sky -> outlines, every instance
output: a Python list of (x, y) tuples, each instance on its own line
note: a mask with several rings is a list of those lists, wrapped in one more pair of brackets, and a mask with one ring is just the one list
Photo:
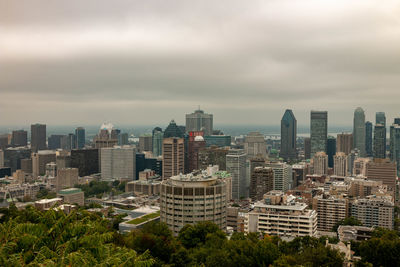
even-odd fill
[(27, 125), (37, 122), (58, 125), (99, 125), (106, 120), (116, 125), (143, 125), (166, 124), (172, 119), (184, 125), (184, 114), (192, 112), (200, 106), (205, 112), (214, 114), (214, 125), (278, 125), (286, 108), (293, 109), (299, 125), (309, 125), (310, 110), (327, 110), (329, 125), (352, 125), (354, 108), (361, 106), (365, 111), (367, 120), (374, 121), (375, 111), (385, 111), (389, 125), (400, 113), (400, 1), (284, 0), (243, 1), (229, 0), (182, 0), (110, 1), (106, 0), (64, 1), (58, 0), (18, 1), (0, 0), (0, 125)]

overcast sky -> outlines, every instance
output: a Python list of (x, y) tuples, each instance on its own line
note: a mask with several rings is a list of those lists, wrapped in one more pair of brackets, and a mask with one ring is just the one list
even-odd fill
[(309, 110), (328, 110), (329, 125), (352, 125), (354, 109), (358, 106), (365, 108), (367, 120), (374, 121), (375, 111), (385, 111), (390, 125), (394, 116), (400, 116), (400, 1), (285, 0), (241, 1), (228, 0), (198, 1), (145, 0), (113, 1), (106, 0), (64, 1), (0, 0), (0, 125), (19, 125), (37, 122), (62, 125), (99, 125), (104, 121), (110, 121), (117, 125), (137, 125), (166, 124), (173, 118), (179, 123), (184, 123), (184, 114), (192, 112), (199, 104), (206, 112), (214, 114), (214, 124), (278, 125), (286, 107), (293, 109), (299, 125), (309, 125)]

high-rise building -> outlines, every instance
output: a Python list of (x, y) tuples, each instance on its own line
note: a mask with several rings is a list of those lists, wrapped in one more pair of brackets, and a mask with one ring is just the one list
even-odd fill
[(371, 157), (373, 156), (373, 139), (372, 130), (373, 126), (371, 122), (367, 121), (365, 124), (365, 146), (366, 156)]
[(354, 111), (353, 132), (353, 138), (354, 148), (357, 148), (360, 152), (360, 156), (362, 157), (366, 156), (365, 147), (366, 149), (366, 140), (365, 117), (364, 110), (360, 107), (359, 107)]
[(260, 155), (264, 157), (266, 156), (267, 151), (266, 147), (266, 143), (263, 135), (258, 132), (251, 132), (246, 136), (245, 137), (244, 146), (245, 152), (249, 158), (256, 157), (254, 156)]
[(292, 170), (291, 166), (285, 163), (269, 163), (265, 165), (272, 168), (274, 175), (274, 190), (277, 190), (285, 192), (290, 189), (290, 185), (292, 184), (292, 179), (293, 177)]
[(385, 112), (376, 112), (376, 124), (381, 124), (385, 126), (386, 128), (386, 119)]
[(387, 190), (394, 196), (396, 189), (396, 179), (397, 175), (396, 170), (397, 170), (395, 162), (392, 162), (388, 159), (375, 159), (372, 161), (367, 163), (366, 168), (366, 175), (368, 179), (376, 181), (382, 181), (383, 184), (387, 186)]
[[(215, 223), (220, 229), (225, 230), (226, 226), (226, 213), (227, 197), (226, 199), (227, 185), (223, 180), (216, 177), (202, 174), (198, 175), (191, 174), (183, 175), (181, 174), (162, 181), (160, 197), (160, 221), (167, 224), (168, 227), (176, 236), (186, 224), (195, 224), (204, 221), (210, 221)], [(202, 206), (204, 208), (197, 208)]]
[(327, 175), (328, 173), (328, 155), (324, 152), (318, 152), (314, 154), (313, 161), (313, 166), (314, 172), (312, 173), (319, 175)]
[(44, 150), (47, 148), (46, 143), (46, 125), (42, 124), (34, 124), (32, 125), (31, 126), (31, 146), (32, 152), (36, 152), (40, 150)]
[(76, 149), (71, 151), (71, 167), (74, 168), (78, 168), (79, 172), (79, 176), (81, 177), (99, 173), (99, 150), (97, 149)]
[(62, 135), (50, 135), (48, 139), (48, 149), (53, 150), (60, 149), (61, 147), (61, 145), (62, 139), (66, 136)]
[(186, 130), (187, 132), (196, 131), (203, 131), (205, 136), (209, 136), (213, 134), (213, 115), (211, 114), (204, 113), (204, 111), (199, 109), (194, 111), (194, 113), (188, 114), (186, 114)]
[(291, 109), (287, 109), (284, 114), (281, 120), (281, 138), (280, 157), (287, 161), (296, 159), (297, 157), (296, 143), (297, 139), (297, 121)]
[(153, 156), (156, 157), (161, 156), (162, 154), (162, 143), (164, 134), (163, 133), (161, 128), (159, 127), (157, 127), (153, 129), (152, 134), (152, 141), (153, 149), (152, 147)]
[(120, 146), (129, 145), (129, 137), (128, 133), (121, 133), (119, 136), (118, 141), (118, 145)]
[(185, 156), (184, 139), (182, 138), (173, 137), (169, 138), (164, 138), (162, 152), (163, 150), (163, 179), (166, 179), (184, 172), (185, 168), (184, 161)]
[(15, 172), (16, 170), (21, 169), (21, 160), (24, 159), (30, 159), (31, 157), (31, 149), (26, 147), (17, 147), (15, 148), (8, 148), (3, 151), (3, 163), (4, 167), (9, 167), (11, 168), (11, 172)]
[(340, 221), (348, 217), (348, 200), (345, 198), (337, 196), (331, 196), (326, 194), (322, 194), (317, 196), (313, 198), (313, 210), (317, 211), (318, 221), (318, 231), (324, 231), (328, 232), (333, 231), (333, 227)]
[(8, 134), (2, 134), (4, 135), (0, 135), (0, 149), (4, 150), (5, 149), (9, 146), (9, 139)]
[(41, 150), (43, 151), (39, 151), (36, 153), (32, 153), (32, 174), (34, 178), (36, 178), (41, 175), (44, 175), (46, 171), (46, 164), (52, 162), (56, 163), (56, 153), (53, 151), (45, 150)]
[(394, 206), (393, 202), (388, 199), (384, 197), (380, 197), (374, 195), (364, 198), (355, 200), (352, 204), (351, 209), (351, 216), (357, 219), (362, 222), (363, 226), (372, 227), (381, 227), (389, 229), (393, 229), (394, 221)]
[(361, 158), (359, 157), (355, 159), (353, 163), (353, 169), (352, 174), (355, 176), (361, 175), (362, 176), (367, 176), (367, 164), (371, 161), (370, 158)]
[(185, 133), (180, 126), (178, 126), (174, 120), (171, 120), (171, 121), (167, 127), (164, 132), (163, 138), (169, 138), (173, 137), (182, 138), (184, 137), (184, 133)]
[(304, 140), (304, 155), (305, 159), (310, 159), (311, 157), (311, 138), (309, 137), (305, 137)]
[(337, 152), (335, 156), (334, 157), (334, 175), (339, 176), (346, 176), (347, 174), (348, 167), (347, 166), (348, 162), (347, 155), (343, 152)]
[(343, 152), (347, 155), (350, 154), (350, 153), (353, 148), (353, 134), (351, 133), (340, 133), (342, 134), (337, 134), (336, 151), (337, 152)]
[(328, 116), (327, 111), (311, 111), (310, 126), (310, 133), (311, 135), (310, 139), (311, 145), (311, 158), (317, 152), (321, 151), (326, 152), (327, 150), (327, 134)]
[(248, 185), (246, 173), (246, 154), (243, 149), (231, 149), (226, 156), (226, 170), (231, 174), (232, 180), (232, 199), (239, 200), (239, 199), (248, 197)]
[(273, 171), (271, 167), (255, 167), (251, 175), (250, 184), (249, 195), (253, 202), (254, 201), (258, 201), (263, 199), (263, 195), (268, 192), (272, 190), (273, 190), (273, 186), (274, 176)]
[(76, 143), (75, 147), (78, 149), (80, 149), (84, 148), (85, 144), (85, 129), (83, 127), (79, 127), (75, 129)]
[(212, 146), (210, 147), (204, 148), (199, 151), (198, 156), (198, 168), (203, 170), (204, 169), (211, 165), (217, 165), (219, 166), (219, 170), (224, 171), (226, 170), (226, 156), (229, 152), (229, 148), (221, 148), (216, 146)]
[(147, 134), (139, 136), (139, 149), (141, 152), (146, 151), (151, 151), (153, 150), (153, 146), (152, 141), (153, 138), (151, 134)]
[[(188, 146), (187, 153), (187, 164), (186, 173), (189, 173), (195, 170), (200, 170), (198, 162), (199, 156), (199, 151), (206, 147), (206, 143), (203, 137), (204, 136), (199, 135), (195, 136), (194, 132), (189, 132)], [(198, 132), (201, 133), (203, 132)]]
[(67, 135), (62, 136), (60, 141), (61, 145), (61, 148), (65, 150), (71, 150), (76, 148), (76, 136), (72, 133), (70, 133)]
[(118, 137), (120, 130), (114, 129), (114, 126), (110, 123), (103, 123), (100, 128), (99, 132), (95, 137), (93, 140), (94, 146), (96, 148), (112, 147), (118, 144)]
[(68, 188), (74, 187), (78, 182), (78, 172), (79, 172), (77, 168), (64, 168), (60, 169), (57, 169), (56, 186), (56, 188), (57, 192), (63, 189)]
[(17, 130), (12, 132), (12, 146), (17, 147), (23, 146), (27, 146), (27, 131), (23, 130)]
[(386, 127), (382, 124), (376, 124), (374, 130), (374, 142), (373, 147), (374, 149), (373, 154), (374, 158), (386, 158)]
[(101, 179), (105, 181), (109, 181), (117, 179), (127, 179), (132, 181), (136, 179), (136, 149), (133, 147), (126, 146), (124, 147), (102, 148), (100, 153), (101, 157)]
[(334, 163), (334, 159), (333, 158), (336, 153), (336, 138), (329, 136), (327, 140), (327, 150), (328, 162), (328, 166), (329, 168), (333, 168)]

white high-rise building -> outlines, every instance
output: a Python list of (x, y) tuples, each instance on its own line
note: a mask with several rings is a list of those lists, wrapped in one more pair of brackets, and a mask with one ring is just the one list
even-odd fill
[(334, 175), (339, 176), (346, 176), (348, 167), (347, 166), (348, 161), (347, 156), (344, 152), (337, 152), (335, 156), (334, 157)]
[(313, 159), (313, 169), (314, 169), (313, 173), (319, 175), (327, 175), (328, 171), (328, 155), (324, 152), (318, 152), (314, 154)]
[(136, 178), (136, 148), (128, 146), (118, 147), (117, 146), (112, 148), (101, 148), (101, 180), (110, 180), (124, 178), (124, 179), (135, 180)]
[(291, 185), (293, 181), (292, 167), (286, 163), (270, 163), (265, 166), (273, 168), (272, 169), (274, 174), (274, 185), (273, 183), (274, 190), (285, 191), (289, 190)]
[(252, 158), (257, 156), (260, 155), (264, 157), (266, 157), (266, 143), (263, 135), (258, 132), (250, 132), (245, 138), (244, 144), (244, 148), (248, 158)]
[(246, 154), (243, 149), (231, 149), (226, 156), (226, 170), (231, 174), (232, 180), (232, 199), (238, 200), (243, 197), (245, 198), (248, 197), (248, 185), (246, 167)]

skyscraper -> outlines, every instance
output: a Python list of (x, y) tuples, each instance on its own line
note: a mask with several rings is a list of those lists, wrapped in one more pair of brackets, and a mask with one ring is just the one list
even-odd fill
[(337, 134), (336, 151), (337, 152), (343, 152), (347, 155), (350, 154), (350, 153), (353, 148), (353, 134), (351, 133), (340, 133), (342, 134)]
[(23, 146), (27, 146), (27, 131), (22, 130), (12, 131), (12, 145), (15, 147)]
[(281, 140), (280, 157), (287, 161), (288, 160), (292, 160), (297, 158), (296, 144), (297, 134), (297, 121), (292, 111), (293, 110), (287, 109), (284, 114), (281, 120)]
[(172, 137), (170, 138), (164, 138), (163, 143), (163, 172), (162, 170), (163, 175), (163, 179), (166, 179), (176, 175), (183, 174), (185, 169), (184, 160), (185, 157), (184, 140), (183, 138)]
[(198, 162), (199, 156), (199, 151), (207, 146), (203, 136), (199, 135), (195, 136), (194, 132), (189, 132), (188, 146), (187, 153), (187, 167), (185, 163), (186, 171), (186, 173), (190, 173), (194, 170), (199, 170), (199, 166)]
[(164, 132), (164, 134), (163, 138), (167, 138), (174, 137), (182, 138), (184, 137), (184, 133), (179, 126), (177, 126), (176, 122), (173, 120), (172, 119), (170, 123), (167, 127)]
[(101, 179), (107, 181), (115, 179), (120, 179), (122, 178), (132, 180), (132, 181), (136, 179), (136, 149), (133, 147), (124, 146), (126, 147), (101, 148)]
[(365, 143), (366, 156), (371, 157), (373, 156), (373, 144), (372, 129), (373, 127), (371, 122), (367, 121), (365, 124), (365, 137), (366, 145)]
[(336, 153), (336, 138), (332, 137), (334, 136), (329, 136), (327, 140), (327, 148), (328, 162), (328, 166), (329, 168), (333, 168), (334, 164), (334, 160), (333, 158)]
[(74, 146), (78, 149), (82, 149), (85, 145), (85, 129), (83, 127), (79, 127), (75, 129), (76, 142), (76, 146)]
[(249, 158), (256, 157), (254, 156), (260, 155), (265, 157), (266, 155), (266, 143), (263, 135), (258, 132), (251, 132), (245, 137), (244, 146), (245, 152)]
[(211, 114), (204, 113), (204, 111), (199, 109), (194, 111), (194, 113), (188, 114), (186, 114), (186, 130), (187, 132), (196, 131), (203, 131), (205, 136), (207, 136), (212, 135), (213, 131), (213, 115)]
[(232, 180), (232, 199), (238, 200), (241, 198), (246, 198), (248, 195), (246, 169), (246, 154), (243, 149), (231, 149), (226, 156), (226, 170), (231, 174)]
[(319, 151), (326, 152), (327, 150), (327, 125), (328, 115), (327, 111), (311, 111), (310, 126), (310, 131), (311, 137), (310, 136), (311, 145), (311, 158), (317, 152), (321, 152)]
[(313, 166), (314, 170), (313, 174), (322, 175), (327, 175), (328, 171), (328, 155), (324, 152), (318, 152), (314, 154), (313, 161)]
[(386, 128), (386, 119), (385, 112), (376, 112), (376, 124), (381, 124), (385, 126)]
[(290, 189), (290, 187), (293, 182), (293, 180), (292, 167), (286, 163), (269, 163), (265, 165), (272, 168), (274, 175), (274, 181), (273, 186), (274, 184), (274, 190), (277, 190), (285, 192)]
[(364, 110), (360, 107), (359, 107), (354, 111), (353, 132), (353, 138), (354, 148), (355, 148), (359, 149), (361, 157), (364, 157), (366, 154), (365, 150), (366, 146), (366, 138), (365, 121), (365, 117)]
[(31, 146), (32, 152), (36, 152), (40, 150), (44, 150), (47, 148), (46, 143), (46, 125), (44, 124), (34, 124), (32, 125), (31, 126)]
[(161, 128), (159, 127), (157, 127), (153, 129), (152, 134), (152, 141), (153, 149), (152, 147), (153, 156), (156, 157), (161, 156), (162, 154), (162, 149), (163, 133)]
[(341, 176), (346, 176), (347, 174), (348, 167), (347, 166), (348, 161), (347, 156), (344, 152), (337, 152), (335, 156), (334, 157), (334, 175)]
[(380, 159), (386, 158), (386, 127), (382, 124), (376, 124), (374, 130), (374, 142), (373, 146), (374, 148), (374, 152), (373, 154), (374, 158), (382, 158)]
[(394, 123), (391, 125), (390, 130), (390, 159), (395, 162), (397, 163), (397, 167), (398, 173), (399, 175), (400, 161), (400, 118), (395, 118)]
[(271, 167), (256, 167), (252, 173), (251, 176), (250, 184), (249, 195), (252, 200), (253, 201), (257, 201), (262, 199), (264, 194), (272, 190), (273, 190), (273, 184), (274, 176), (273, 171)]

